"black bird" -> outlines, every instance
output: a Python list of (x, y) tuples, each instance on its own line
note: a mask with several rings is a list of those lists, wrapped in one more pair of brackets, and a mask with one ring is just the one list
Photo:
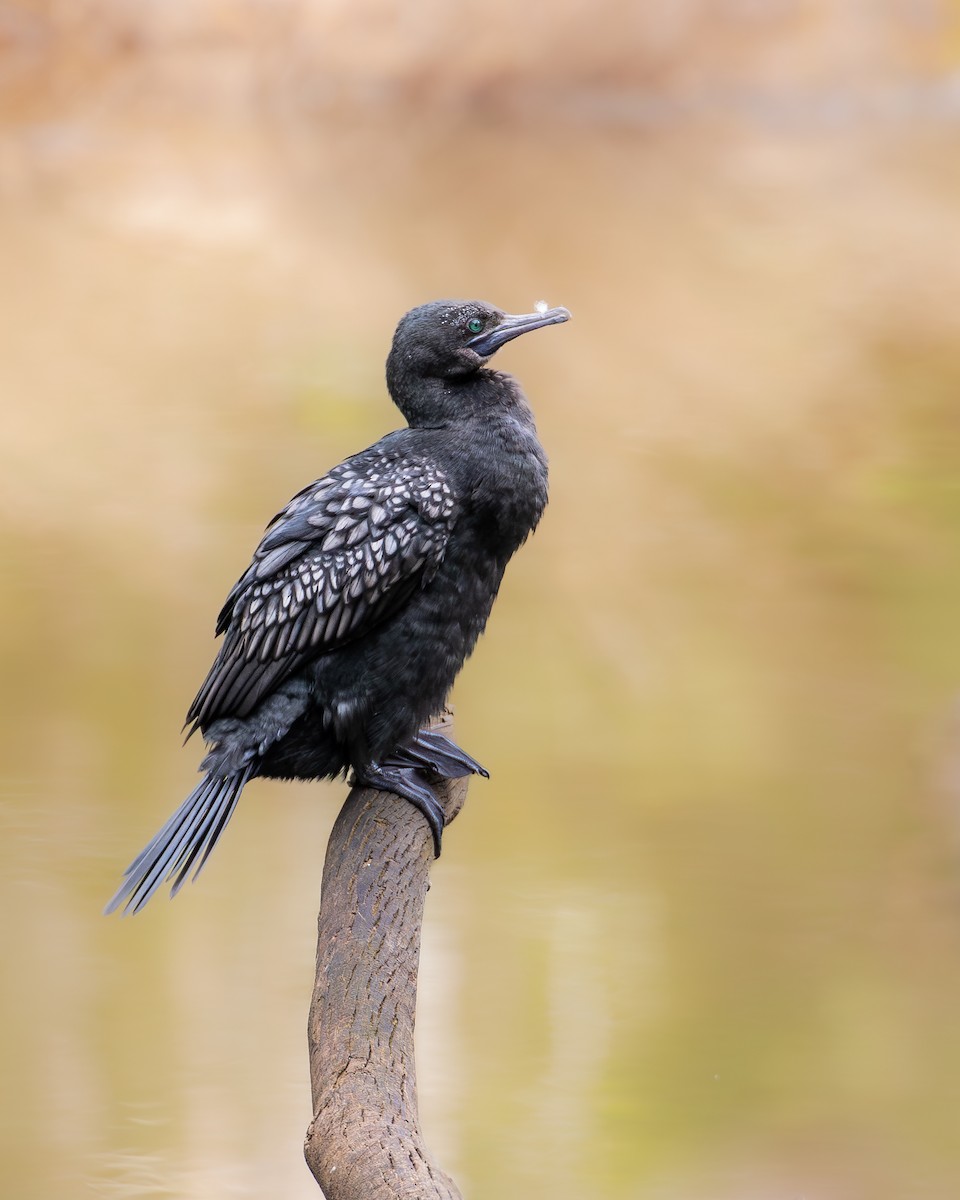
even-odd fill
[(357, 782), (394, 793), (416, 805), (430, 826), (438, 856), (445, 817), (428, 781), (487, 772), (449, 739), (420, 727), (443, 709), (451, 685), (484, 628), (509, 559), (537, 525), (547, 501), (547, 464), (524, 393), (513, 376), (486, 369), (488, 358), (515, 336), (570, 319), (568, 310), (540, 305), (535, 313), (513, 316), (483, 302), (437, 301), (407, 312), (397, 327), (385, 372), (390, 395), (408, 423), (307, 486), (271, 521), (250, 565), (229, 593), (215, 631), (225, 636), (216, 658), (186, 717), (191, 734), (198, 729), (211, 747), (201, 765), (205, 778), (127, 869), (124, 881), (106, 909), (139, 910), (168, 879), (175, 895), (191, 871), (197, 876), (231, 816), (242, 789), (251, 778), (331, 779), (353, 768)]

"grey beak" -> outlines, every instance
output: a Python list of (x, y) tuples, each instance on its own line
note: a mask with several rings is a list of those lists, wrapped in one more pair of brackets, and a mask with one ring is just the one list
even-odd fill
[(467, 343), (468, 347), (483, 358), (489, 357), (509, 341), (528, 332), (550, 325), (566, 322), (571, 316), (570, 311), (563, 307), (556, 307), (544, 311), (518, 315), (506, 315), (498, 325), (478, 335)]

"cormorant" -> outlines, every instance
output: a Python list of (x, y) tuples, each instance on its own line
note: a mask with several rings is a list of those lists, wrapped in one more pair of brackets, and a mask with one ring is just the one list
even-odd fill
[(436, 301), (408, 311), (396, 329), (386, 368), (387, 389), (408, 424), (354, 455), (297, 494), (273, 520), (219, 614), (216, 633), (225, 635), (215, 661), (186, 716), (191, 734), (198, 729), (211, 747), (201, 765), (205, 778), (131, 864), (106, 910), (139, 910), (168, 879), (175, 895), (191, 871), (197, 876), (233, 812), (242, 789), (252, 777), (330, 779), (352, 768), (358, 783), (394, 793), (416, 805), (429, 823), (438, 856), (445, 817), (428, 781), (487, 772), (449, 739), (420, 727), (442, 710), (453, 681), (484, 628), (509, 559), (537, 525), (547, 501), (547, 464), (524, 393), (513, 376), (485, 368), (490, 357), (515, 336), (569, 319), (569, 311), (540, 304), (532, 314), (512, 315), (478, 301)]

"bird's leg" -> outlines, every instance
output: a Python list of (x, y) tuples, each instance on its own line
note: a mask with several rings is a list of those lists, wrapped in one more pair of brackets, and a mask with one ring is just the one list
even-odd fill
[(485, 778), (489, 777), (487, 770), (446, 736), (434, 730), (423, 729), (384, 760), (384, 766), (413, 767), (431, 772), (439, 778), (448, 779), (463, 778), (472, 774), (478, 774)]
[(425, 816), (433, 835), (436, 857), (440, 856), (442, 835), (445, 822), (443, 809), (423, 776), (425, 772), (441, 779), (456, 779), (475, 774), (489, 777), (485, 768), (445, 736), (433, 730), (423, 729), (403, 745), (377, 763), (370, 763), (355, 771), (356, 782), (362, 785), (392, 792), (410, 802)]
[(381, 764), (369, 763), (355, 770), (355, 782), (359, 785), (390, 792), (408, 801), (423, 814), (430, 828), (434, 840), (435, 857), (440, 857), (442, 836), (445, 820), (443, 808), (427, 783), (420, 780), (421, 772), (410, 765), (396, 765), (390, 759)]

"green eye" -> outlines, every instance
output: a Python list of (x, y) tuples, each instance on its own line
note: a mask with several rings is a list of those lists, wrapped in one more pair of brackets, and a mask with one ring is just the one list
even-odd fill
[(467, 328), (469, 332), (476, 334), (482, 331), (484, 323), (479, 317), (473, 317), (467, 323)]

